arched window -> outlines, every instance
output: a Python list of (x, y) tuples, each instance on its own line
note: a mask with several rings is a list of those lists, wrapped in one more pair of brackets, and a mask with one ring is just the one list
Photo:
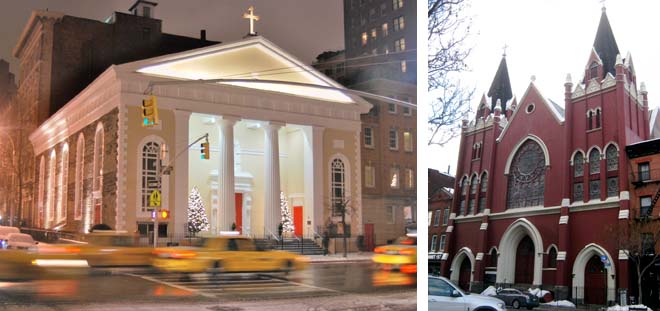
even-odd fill
[(481, 185), (481, 192), (479, 198), (478, 214), (479, 213), (485, 212), (484, 211), (486, 207), (486, 196), (488, 185), (488, 176), (486, 172), (484, 172), (481, 177), (480, 181)]
[(490, 252), (490, 259), (489, 266), (492, 267), (497, 267), (498, 256), (497, 252), (495, 248), (492, 248)]
[(599, 66), (597, 62), (593, 62), (590, 67), (589, 69), (590, 71), (590, 79), (598, 79), (598, 68)]
[(45, 166), (45, 158), (43, 155), (40, 160), (39, 173), (39, 179), (38, 194), (36, 222), (34, 225), (38, 228), (42, 227), (44, 218), (45, 218), (44, 212), (45, 206), (45, 175), (46, 171)]
[(142, 212), (147, 212), (148, 210), (152, 210), (155, 208), (149, 206), (149, 200), (151, 193), (155, 190), (161, 191), (161, 179), (159, 175), (159, 171), (162, 164), (160, 158), (159, 159), (160, 145), (156, 142), (147, 142), (142, 149), (142, 204), (141, 208)]
[(339, 205), (345, 203), (345, 165), (342, 160), (337, 158), (332, 161), (331, 166), (331, 201), (332, 205), (333, 215), (337, 216), (341, 216), (342, 212)]
[(589, 162), (590, 174), (596, 174), (600, 173), (600, 153), (598, 149), (595, 148), (590, 152), (589, 157)]
[(593, 129), (593, 122), (592, 124), (593, 118), (593, 111), (589, 110), (587, 113), (587, 118), (588, 130), (589, 130)]
[(65, 143), (62, 147), (62, 152), (59, 163), (58, 189), (57, 212), (56, 218), (58, 224), (66, 219), (67, 208), (68, 186), (69, 151), (68, 144)]
[(577, 152), (574, 157), (573, 165), (574, 169), (574, 177), (578, 177), (583, 176), (584, 170), (584, 157), (582, 153), (583, 152)]
[(102, 126), (98, 126), (95, 136), (94, 149), (94, 160), (93, 183), (93, 191), (98, 192), (102, 192), (103, 180), (103, 163), (104, 141), (104, 130)]
[(547, 267), (550, 268), (556, 268), (557, 266), (557, 251), (555, 247), (550, 247), (549, 251), (548, 251)]
[(520, 147), (513, 158), (510, 168), (508, 180), (507, 201), (507, 208), (517, 208), (531, 206), (543, 205), (544, 201), (545, 167), (545, 156), (539, 144), (532, 140), (527, 140)]
[(606, 150), (607, 164), (607, 171), (617, 171), (618, 169), (618, 153), (617, 149), (614, 145), (610, 145)]
[(595, 119), (595, 124), (596, 122), (595, 128), (600, 128), (601, 126), (601, 110), (599, 107), (597, 110), (596, 108)]
[(467, 194), (468, 179), (466, 175), (462, 180), (461, 183), (461, 198), (459, 207), (459, 211), (458, 215), (464, 215), (466, 206), (465, 201)]
[(55, 204), (57, 189), (56, 190), (57, 185), (55, 181), (56, 175), (56, 164), (57, 166), (56, 157), (56, 151), (52, 150), (48, 166), (47, 193), (46, 216), (45, 222), (46, 228), (50, 228), (55, 218)]
[(478, 187), (477, 176), (475, 175), (474, 174), (471, 180), (471, 190), (470, 190), (468, 214), (474, 214), (475, 210), (476, 200), (476, 195)]
[(468, 182), (467, 177), (464, 177), (461, 183), (461, 191), (462, 195), (466, 195), (467, 193), (467, 184)]
[(84, 197), (83, 191), (84, 173), (84, 137), (82, 133), (81, 133), (78, 138), (76, 146), (76, 167), (75, 178), (74, 201), (74, 219), (78, 220), (82, 219), (82, 212)]

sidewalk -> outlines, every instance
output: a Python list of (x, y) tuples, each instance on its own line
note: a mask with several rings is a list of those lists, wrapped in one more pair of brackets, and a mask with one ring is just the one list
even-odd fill
[(373, 257), (373, 252), (354, 252), (352, 253), (348, 253), (347, 257), (343, 257), (343, 253), (333, 254), (328, 254), (327, 256), (321, 255), (304, 255), (310, 258), (310, 264), (319, 263), (336, 263), (359, 262), (371, 262), (371, 258)]

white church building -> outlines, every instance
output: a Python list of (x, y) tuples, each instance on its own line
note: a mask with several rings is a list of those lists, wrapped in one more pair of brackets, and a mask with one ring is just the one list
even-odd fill
[[(353, 237), (362, 233), (361, 205), (360, 114), (369, 112), (370, 104), (262, 37), (249, 36), (242, 40), (110, 67), (86, 88), (29, 136), (35, 150), (37, 194), (32, 216), (42, 228), (86, 232), (92, 225), (104, 223), (117, 230), (147, 232), (153, 224), (150, 212), (155, 209), (169, 209), (170, 219), (160, 221), (169, 235), (183, 235), (187, 228), (189, 195), (193, 186), (198, 188), (211, 225), (208, 234), (214, 234), (235, 227), (244, 234), (262, 237), (277, 235), (280, 220), (281, 191), (292, 209), (296, 235), (312, 236), (328, 223), (341, 221), (333, 203), (348, 200), (350, 209), (346, 217)], [(141, 103), (151, 95), (157, 99), (160, 124), (150, 127), (142, 127)], [(210, 146), (210, 160), (202, 159), (200, 143), (192, 143), (207, 133)], [(149, 198), (155, 189), (161, 193), (161, 207), (151, 207)], [(200, 79), (239, 79), (212, 83), (195, 81)]]

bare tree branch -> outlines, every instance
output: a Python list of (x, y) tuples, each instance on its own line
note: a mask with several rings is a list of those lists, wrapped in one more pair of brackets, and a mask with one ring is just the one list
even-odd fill
[(470, 111), (469, 104), (475, 89), (469, 89), (459, 82), (455, 75), (469, 69), (465, 61), (472, 49), (465, 47), (466, 41), (470, 34), (471, 18), (462, 15), (467, 7), (467, 0), (429, 0), (428, 48), (429, 52), (428, 62), (429, 92), (438, 97), (431, 102), (431, 114), (428, 119), (429, 129), (432, 134), (428, 144), (436, 144), (443, 145), (460, 134), (459, 124), (460, 120), (464, 119)]

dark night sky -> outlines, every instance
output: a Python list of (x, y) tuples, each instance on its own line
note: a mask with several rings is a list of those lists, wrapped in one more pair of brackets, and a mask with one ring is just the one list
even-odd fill
[[(248, 20), (241, 18), (251, 4), (255, 7), (255, 12), (260, 18), (255, 27), (258, 33), (306, 63), (311, 63), (322, 51), (343, 49), (343, 1), (339, 0), (187, 0), (150, 0), (158, 3), (155, 12), (155, 17), (162, 20), (163, 32), (194, 37), (199, 37), (200, 29), (207, 29), (207, 39), (216, 41), (229, 42), (239, 40), (249, 31)], [(73, 16), (99, 20), (103, 20), (115, 11), (127, 13), (134, 0), (0, 0), (0, 57), (11, 63), (10, 71), (18, 75), (18, 62), (11, 53), (33, 10), (44, 9), (61, 12)]]

